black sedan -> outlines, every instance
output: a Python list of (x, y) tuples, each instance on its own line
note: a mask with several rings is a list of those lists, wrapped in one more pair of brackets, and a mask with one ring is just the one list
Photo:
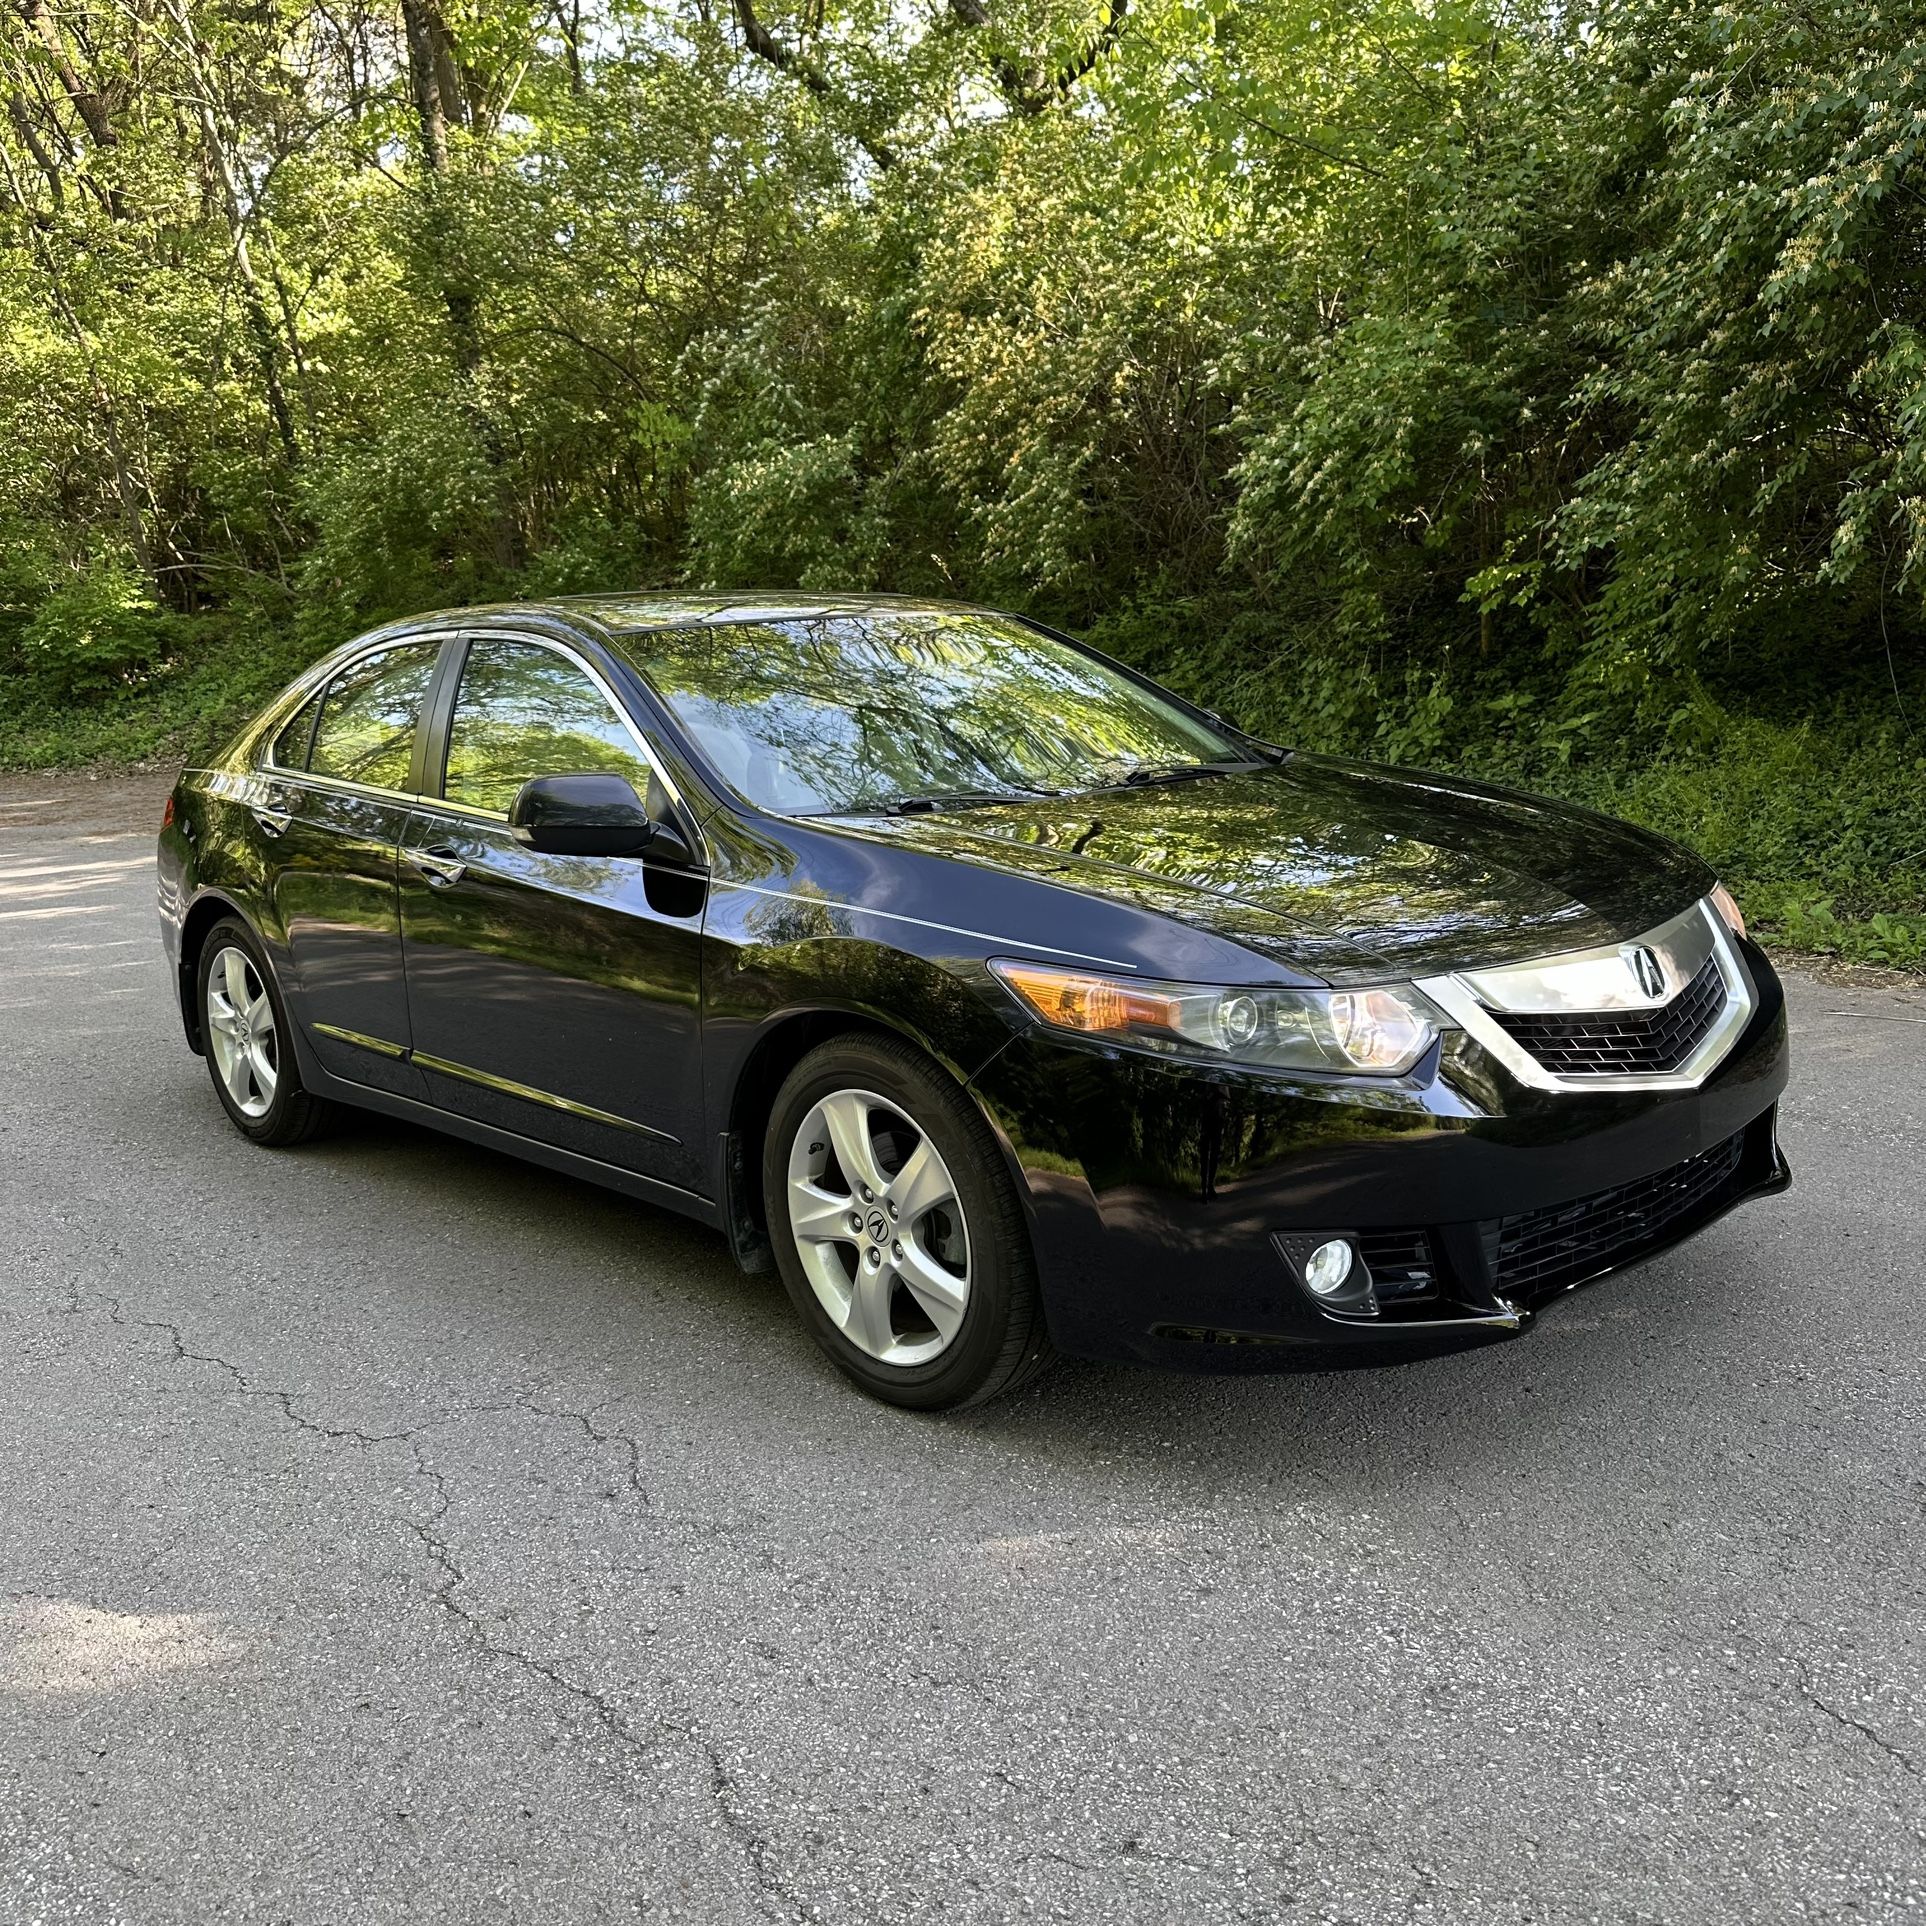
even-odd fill
[(1726, 892), (1688, 851), (1609, 819), (1485, 786), (1298, 754), (1255, 739), (1078, 643), (1008, 614), (885, 597), (619, 595), (419, 617), (359, 638), (314, 667), (170, 797), (158, 851), (162, 928), (186, 1031), (235, 1127), (262, 1145), (297, 1143), (345, 1103), (408, 1117), (681, 1211), (721, 1230), (746, 1268), (775, 1266), (817, 1342), (865, 1390), (908, 1407), (955, 1407), (1015, 1386), (1057, 1351), (1213, 1370), (1392, 1360), (1521, 1330), (1550, 1297), (1678, 1241), (1741, 1201), (1786, 1186), (1774, 1117), (1788, 1071), (1781, 989)]

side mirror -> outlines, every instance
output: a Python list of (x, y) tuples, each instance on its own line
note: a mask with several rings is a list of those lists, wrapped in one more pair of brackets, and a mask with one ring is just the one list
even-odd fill
[(535, 777), (524, 783), (510, 806), (509, 825), (516, 839), (533, 850), (549, 854), (617, 857), (647, 854), (686, 863), (694, 856), (682, 833), (672, 822), (651, 816), (629, 780), (614, 774), (585, 773)]

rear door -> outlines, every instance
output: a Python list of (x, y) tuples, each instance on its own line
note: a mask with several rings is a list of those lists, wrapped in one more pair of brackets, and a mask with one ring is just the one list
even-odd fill
[(415, 799), (420, 727), (444, 642), (437, 637), (387, 644), (355, 657), (278, 733), (271, 750), (257, 821), (265, 831), (271, 895), (290, 958), (289, 1000), (324, 1068), (344, 1078), (413, 1096), (422, 1095), (422, 1079), (404, 1060), (410, 1043), (397, 884), (397, 849)]
[(455, 679), (442, 768), (427, 773), (424, 796), (403, 834), (400, 895), (413, 1051), (434, 1100), (449, 1110), (698, 1192), (705, 1191), (699, 1048), (700, 944), (707, 879), (648, 859), (543, 855), (519, 845), (507, 826), (508, 805), (530, 777), (596, 771), (620, 773), (659, 808), (668, 797), (645, 740), (587, 657), (552, 641), (492, 633), (468, 639)]

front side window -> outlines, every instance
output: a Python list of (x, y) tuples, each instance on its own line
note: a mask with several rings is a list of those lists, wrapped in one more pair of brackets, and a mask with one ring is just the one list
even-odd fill
[(628, 778), (641, 796), (648, 797), (651, 768), (625, 722), (595, 682), (580, 667), (547, 647), (505, 639), (483, 638), (469, 645), (450, 726), (444, 793), (449, 802), (506, 813), (522, 783), (536, 776), (610, 772)]
[(397, 645), (357, 659), (334, 678), (324, 697), (308, 766), (312, 772), (350, 782), (396, 791), (408, 791), (415, 731), (439, 651), (438, 641)]
[(684, 627), (636, 637), (633, 658), (675, 716), (735, 789), (755, 805), (789, 815), (885, 810), (934, 798), (1085, 792), (1187, 769), (1251, 761), (1254, 748), (1103, 662), (1010, 618), (967, 611), (909, 610)]

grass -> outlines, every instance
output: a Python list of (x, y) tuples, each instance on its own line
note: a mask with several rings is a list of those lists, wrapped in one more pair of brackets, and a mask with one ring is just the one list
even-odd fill
[(1659, 757), (1601, 759), (1539, 769), (1532, 785), (1659, 831), (1700, 851), (1733, 890), (1756, 933), (1774, 947), (1911, 971), (1926, 971), (1926, 757), (1901, 734), (1863, 735), (1808, 724), (1787, 727), (1756, 719), (1734, 718), (1713, 746)]

